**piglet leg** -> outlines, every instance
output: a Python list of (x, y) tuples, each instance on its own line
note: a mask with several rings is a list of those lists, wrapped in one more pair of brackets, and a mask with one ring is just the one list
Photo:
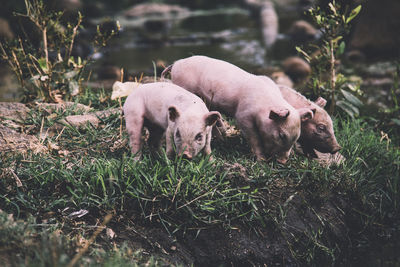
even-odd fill
[(263, 148), (262, 143), (259, 138), (257, 131), (258, 130), (254, 127), (253, 122), (251, 119), (238, 119), (237, 122), (244, 136), (245, 136), (249, 143), (254, 154), (255, 154), (258, 161), (266, 160), (263, 152)]
[(129, 116), (126, 120), (126, 126), (129, 137), (130, 145), (132, 154), (135, 155), (134, 158), (135, 160), (139, 160), (141, 156), (142, 138), (143, 123), (144, 121), (142, 116)]
[(174, 134), (170, 127), (169, 126), (166, 130), (166, 153), (168, 157), (169, 158), (173, 158), (175, 154), (174, 148), (173, 143), (174, 145), (173, 134)]
[[(210, 129), (211, 130), (207, 133), (206, 140), (206, 144), (204, 148), (204, 154), (206, 155), (210, 155), (211, 153), (211, 142), (212, 134), (212, 130)], [(209, 161), (213, 160), (212, 156), (210, 156), (209, 159)]]

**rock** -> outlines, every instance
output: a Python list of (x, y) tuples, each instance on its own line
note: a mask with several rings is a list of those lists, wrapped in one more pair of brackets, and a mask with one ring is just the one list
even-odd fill
[(74, 111), (77, 112), (82, 112), (86, 113), (90, 111), (91, 109), (90, 107), (79, 103), (69, 102), (65, 102), (63, 103), (56, 103), (58, 104), (52, 103), (36, 103), (39, 110), (45, 110), (48, 114), (52, 113), (56, 111), (62, 111), (66, 109), (71, 109), (72, 107)]
[(288, 32), (288, 33), (293, 40), (297, 43), (302, 43), (314, 40), (317, 36), (318, 32), (311, 24), (306, 21), (302, 20), (298, 20), (293, 23), (290, 28)]
[(101, 120), (111, 115), (116, 114), (121, 114), (121, 112), (119, 108), (113, 108), (111, 109), (105, 110), (87, 114), (81, 115), (71, 115), (66, 117), (58, 122), (58, 126), (57, 124), (53, 126), (52, 130), (59, 130), (61, 124), (62, 125), (68, 125), (76, 128), (81, 129), (85, 128), (88, 124), (95, 128), (99, 127)]
[(188, 9), (180, 7), (181, 6), (176, 5), (172, 5), (157, 3), (143, 3), (134, 6), (128, 10), (124, 12), (124, 15), (129, 18), (132, 17), (136, 17), (151, 16), (160, 17), (171, 16), (176, 15), (180, 13), (188, 13), (189, 11)]
[(278, 71), (274, 72), (270, 75), (269, 75), (272, 80), (279, 85), (284, 85), (291, 88), (295, 87), (293, 82), (288, 75), (281, 71)]
[(279, 25), (278, 16), (274, 4), (271, 0), (244, 0), (244, 3), (252, 10), (255, 15), (259, 15), (260, 19), (261, 27), (263, 38), (264, 43), (267, 48), (271, 47), (275, 42), (277, 38)]
[(17, 152), (26, 152), (30, 150), (36, 153), (44, 152), (48, 149), (40, 143), (38, 139), (34, 136), (25, 134), (24, 133), (20, 133), (1, 124), (0, 125), (0, 153)]
[[(9, 102), (14, 101), (18, 102), (18, 100), (20, 96), (23, 91), (19, 82), (13, 71), (10, 68), (5, 62), (1, 62), (3, 63), (0, 63), (0, 101), (5, 101)], [(0, 40), (1, 42), (1, 37)]]
[(311, 73), (311, 68), (309, 64), (306, 61), (299, 57), (289, 57), (282, 62), (282, 67), (284, 71), (296, 84), (305, 82)]
[(0, 17), (0, 39), (10, 40), (14, 39), (14, 34), (10, 26), (9, 22), (5, 19)]
[(93, 113), (95, 116), (101, 119), (103, 119), (114, 114), (119, 114), (119, 115), (123, 114), (121, 113), (122, 111), (118, 108), (112, 108), (110, 109), (104, 110)]
[(348, 60), (353, 63), (364, 63), (366, 60), (366, 56), (360, 50), (354, 49), (349, 51), (345, 54), (347, 60)]
[(88, 124), (89, 124), (95, 128), (97, 128), (99, 126), (100, 122), (99, 118), (93, 114), (87, 114), (83, 115), (72, 115), (65, 117), (66, 118), (62, 120), (59, 122), (67, 126), (67, 124), (76, 128), (83, 128)]
[(260, 12), (261, 19), (262, 31), (264, 43), (265, 44), (267, 48), (273, 45), (277, 39), (278, 33), (279, 24), (278, 20), (278, 16), (275, 10), (274, 5), (271, 1), (264, 1), (261, 8), (261, 14)]
[(364, 2), (362, 9), (356, 22), (350, 43), (350, 47), (353, 49), (357, 49), (364, 53), (368, 58), (380, 56), (387, 56), (393, 58), (393, 56), (400, 54), (400, 36), (399, 32), (400, 26), (400, 1), (396, 0), (372, 0)]
[(10, 40), (14, 39), (14, 34), (9, 25), (8, 21), (2, 18), (0, 18), (0, 40)]
[(22, 122), (27, 119), (28, 113), (31, 110), (23, 104), (22, 103), (10, 102), (0, 102), (0, 119), (13, 120), (13, 121)]

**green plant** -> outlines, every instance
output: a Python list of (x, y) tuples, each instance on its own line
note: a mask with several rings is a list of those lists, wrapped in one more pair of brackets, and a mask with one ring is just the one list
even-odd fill
[[(19, 36), (17, 42), (0, 42), (0, 55), (10, 66), (17, 77), (20, 84), (25, 90), (25, 96), (26, 100), (31, 100), (37, 98), (49, 102), (61, 102), (65, 99), (79, 94), (81, 86), (87, 75), (84, 70), (90, 61), (90, 58), (83, 59), (80, 57), (74, 57), (72, 54), (78, 32), (82, 25), (83, 17), (79, 12), (75, 23), (63, 22), (63, 12), (49, 11), (41, 0), (25, 0), (26, 14), (15, 13), (14, 15), (27, 18), (34, 26), (40, 34), (41, 44), (40, 49), (37, 49), (30, 38), (23, 38)], [(119, 28), (117, 24), (116, 29), (106, 30), (99, 26), (97, 28), (97, 32), (94, 38), (93, 46), (95, 51), (106, 45), (107, 41), (118, 31)], [(26, 33), (26, 30), (22, 27), (21, 32)]]
[(348, 7), (342, 8), (340, 4), (334, 0), (328, 4), (328, 8), (324, 9), (318, 6), (311, 8), (308, 12), (314, 22), (320, 30), (322, 34), (321, 40), (321, 44), (311, 44), (307, 51), (299, 47), (296, 47), (297, 51), (302, 54), (305, 59), (312, 65), (312, 72), (311, 85), (316, 95), (321, 95), (330, 100), (329, 111), (332, 115), (337, 105), (348, 114), (353, 117), (359, 113), (358, 109), (363, 103), (352, 93), (357, 93), (359, 90), (355, 84), (351, 83), (349, 79), (338, 71), (337, 60), (343, 55), (346, 45), (343, 37), (350, 31), (350, 23), (359, 13), (361, 9), (361, 4), (350, 11)]

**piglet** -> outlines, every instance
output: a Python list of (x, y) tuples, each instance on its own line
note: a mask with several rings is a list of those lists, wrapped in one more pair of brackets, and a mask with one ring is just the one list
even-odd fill
[[(301, 127), (301, 134), (298, 141), (302, 148), (304, 153), (315, 157), (314, 149), (320, 152), (334, 154), (340, 150), (341, 148), (336, 139), (333, 126), (332, 119), (324, 109), (326, 102), (325, 98), (319, 97), (314, 103), (293, 89), (279, 84), (279, 88), (286, 101), (296, 108), (310, 108), (314, 114), (313, 118), (302, 122)], [(263, 75), (264, 79), (269, 78)]]
[(124, 105), (123, 110), (126, 122), (126, 126), (129, 136), (131, 150), (137, 160), (141, 157), (142, 135), (143, 126), (147, 128), (150, 134), (148, 141), (151, 149), (159, 149), (163, 135), (166, 134), (166, 152), (169, 157), (174, 156), (175, 152), (173, 145), (175, 145), (176, 153), (188, 159), (192, 159), (201, 151), (208, 155), (211, 151), (210, 140), (211, 142), (211, 129), (215, 122), (221, 118), (220, 113), (215, 111), (210, 112), (204, 103), (200, 98), (178, 86), (170, 83), (163, 82), (140, 85), (128, 96)]
[(280, 163), (286, 163), (293, 145), (300, 136), (300, 121), (310, 119), (312, 115), (311, 109), (295, 109), (284, 100), (276, 84), (271, 80), (266, 80), (251, 74), (227, 62), (203, 56), (193, 56), (177, 61), (163, 71), (162, 78), (170, 71), (172, 82), (201, 97), (210, 107), (236, 119), (237, 124), (248, 141), (258, 160), (270, 159), (274, 155)]

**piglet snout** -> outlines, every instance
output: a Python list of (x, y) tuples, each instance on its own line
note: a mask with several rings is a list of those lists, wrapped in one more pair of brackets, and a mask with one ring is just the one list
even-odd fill
[(190, 152), (186, 151), (185, 150), (182, 154), (182, 157), (185, 159), (191, 160), (192, 158), (192, 156)]
[(343, 148), (339, 145), (337, 145), (332, 149), (331, 154), (334, 154)]

